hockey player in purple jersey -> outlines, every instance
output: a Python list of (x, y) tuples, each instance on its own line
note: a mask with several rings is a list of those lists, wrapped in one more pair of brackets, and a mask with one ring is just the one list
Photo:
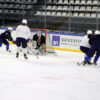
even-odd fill
[(2, 47), (2, 44), (6, 45), (6, 51), (11, 52), (9, 49), (9, 42), (7, 41), (13, 41), (13, 39), (11, 35), (12, 30), (13, 31), (12, 27), (9, 27), (8, 30), (7, 30), (4, 32), (0, 34), (0, 47)]

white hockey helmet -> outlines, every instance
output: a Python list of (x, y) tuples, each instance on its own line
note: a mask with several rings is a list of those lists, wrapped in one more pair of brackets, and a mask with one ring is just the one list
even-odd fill
[(92, 34), (92, 30), (88, 30), (87, 33), (87, 35)]
[(23, 19), (22, 22), (22, 24), (27, 24), (27, 20), (25, 19)]
[(36, 32), (39, 34), (41, 34), (41, 31)]
[(95, 35), (100, 35), (100, 31), (98, 30), (96, 30), (95, 33)]
[(11, 30), (12, 32), (13, 28), (12, 27), (8, 27), (9, 32)]

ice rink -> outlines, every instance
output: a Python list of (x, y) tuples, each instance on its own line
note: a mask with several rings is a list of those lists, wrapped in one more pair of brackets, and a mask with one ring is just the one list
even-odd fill
[(5, 48), (3, 47), (1, 48), (0, 49), (0, 100), (100, 100), (100, 60), (98, 61), (98, 65), (96, 66), (93, 65), (89, 66), (77, 66), (77, 62), (80, 61), (80, 63), (83, 59), (84, 55), (80, 53), (64, 52), (57, 52), (57, 56), (53, 55), (39, 56), (39, 59), (38, 59), (33, 55), (28, 55), (29, 60), (24, 60), (23, 56), (22, 55), (17, 59), (16, 60), (15, 53), (15, 48), (10, 48), (12, 49), (12, 53), (10, 54), (5, 52)]

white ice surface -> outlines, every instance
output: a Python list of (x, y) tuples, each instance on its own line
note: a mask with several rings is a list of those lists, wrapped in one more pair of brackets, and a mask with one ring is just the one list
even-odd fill
[(40, 56), (40, 58), (38, 59), (33, 55), (28, 55), (29, 59), (28, 60), (24, 60), (22, 54), (17, 60), (15, 57), (15, 48), (12, 48), (13, 54), (6, 53), (4, 47), (3, 47), (1, 48), (0, 49), (0, 100), (100, 100), (100, 61), (98, 61), (98, 66), (93, 66), (95, 65), (89, 66), (77, 66), (77, 62), (83, 60), (84, 55), (79, 53), (63, 52), (61, 52), (57, 53), (57, 56), (50, 55), (46, 56)]

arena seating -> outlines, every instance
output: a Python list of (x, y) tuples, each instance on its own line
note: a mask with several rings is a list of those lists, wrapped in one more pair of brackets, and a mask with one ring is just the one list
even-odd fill
[[(19, 21), (23, 19), (23, 16), (25, 18), (29, 17), (32, 11), (32, 9), (33, 5), (37, 3), (37, 0), (0, 0), (0, 17), (1, 15), (0, 20), (4, 19), (2, 20), (6, 22), (5, 23), (5, 26), (7, 22), (11, 21), (12, 24), (13, 23), (15, 19), (16, 23), (14, 24), (19, 23)], [(2, 25), (2, 23), (4, 24), (4, 22), (2, 22), (0, 22), (1, 27)], [(13, 22), (12, 21), (12, 19), (14, 19)]]
[[(60, 26), (58, 27), (62, 27), (61, 28), (65, 30), (63, 31), (72, 31), (77, 33), (78, 32), (84, 32), (82, 33), (86, 32), (86, 31), (88, 28), (94, 30), (96, 29), (97, 22), (96, 20), (99, 20), (100, 15), (98, 12), (97, 14), (97, 10), (99, 12), (98, 6), (99, 7), (100, 5), (100, 1), (98, 0), (47, 0), (46, 10), (44, 9), (42, 9), (42, 8), (35, 12), (38, 12), (38, 15), (37, 13), (34, 15), (37, 15), (41, 17), (42, 19), (44, 15), (45, 16), (50, 17), (50, 19), (49, 21), (47, 17), (47, 28), (50, 27), (51, 23), (49, 26), (50, 20), (54, 22), (55, 22), (55, 24), (57, 23), (56, 18), (62, 19), (60, 18), (66, 18), (67, 16), (67, 21), (63, 22), (61, 19), (60, 21), (65, 24), (64, 26), (63, 24)], [(77, 20), (77, 23), (75, 23), (71, 20)], [(94, 23), (91, 22), (91, 20), (95, 20)], [(67, 27), (70, 27), (71, 26), (70, 30), (66, 30), (70, 28)], [(88, 19), (86, 22), (85, 19)], [(65, 27), (66, 24), (67, 25), (69, 26), (67, 26)], [(61, 30), (59, 28), (57, 29)], [(42, 22), (44, 21), (39, 21)], [(45, 12), (46, 11), (46, 14)], [(69, 21), (69, 24), (68, 23)], [(76, 25), (77, 24), (79, 25)], [(98, 25), (99, 27), (99, 24)], [(85, 27), (87, 28), (84, 28)]]
[[(96, 27), (97, 25), (99, 29), (100, 24), (96, 22), (98, 21), (99, 23), (100, 13), (100, 1), (98, 0), (24, 0), (24, 3), (23, 0), (0, 0), (0, 15), (2, 15), (0, 18), (1, 21), (3, 17), (5, 14), (5, 18), (6, 22), (9, 18), (9, 20), (16, 19), (17, 23), (23, 18), (28, 18), (29, 22), (29, 26), (33, 28), (45, 28), (44, 25), (46, 22), (46, 28), (52, 30), (50, 31), (56, 30), (54, 31), (58, 31), (62, 30), (64, 32), (71, 31), (69, 32), (81, 33), (85, 33), (87, 29), (91, 29), (93, 30), (97, 29)], [(1, 22), (0, 25), (2, 25)], [(43, 25), (38, 25), (41, 24)], [(36, 24), (37, 23), (39, 24)]]

